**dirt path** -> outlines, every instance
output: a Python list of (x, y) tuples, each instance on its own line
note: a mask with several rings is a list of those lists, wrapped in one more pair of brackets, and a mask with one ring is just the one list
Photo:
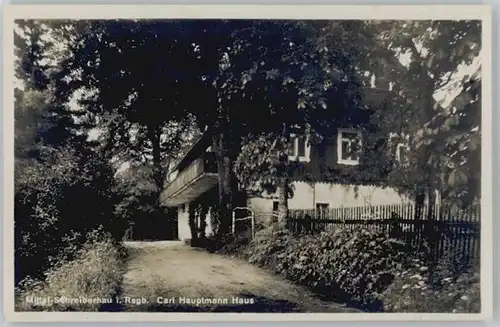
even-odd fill
[(130, 253), (127, 270), (124, 276), (121, 299), (124, 311), (165, 311), (266, 312), (348, 312), (354, 310), (335, 303), (326, 303), (313, 298), (303, 290), (268, 272), (243, 261), (212, 254), (186, 246), (179, 242), (131, 242), (126, 244)]

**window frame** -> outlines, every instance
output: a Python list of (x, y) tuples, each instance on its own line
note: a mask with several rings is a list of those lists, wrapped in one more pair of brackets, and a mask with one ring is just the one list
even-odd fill
[(397, 143), (395, 151), (395, 158), (398, 163), (403, 164), (405, 163), (402, 160), (401, 155), (400, 150), (401, 152), (401, 148), (405, 148), (408, 152), (410, 149), (410, 148), (408, 144), (406, 143), (401, 142)]
[(305, 138), (304, 143), (304, 154), (303, 156), (299, 156), (299, 137), (296, 133), (291, 133), (290, 136), (291, 141), (293, 145), (293, 153), (288, 155), (288, 159), (291, 161), (308, 162), (310, 162), (310, 153), (311, 147), (309, 143), (309, 136), (307, 135), (302, 136)]
[[(359, 159), (360, 154), (361, 156), (362, 148), (362, 134), (361, 130), (357, 129), (339, 128), (338, 127), (337, 140), (337, 162), (338, 164), (349, 165), (358, 165), (360, 160)], [(344, 138), (342, 137), (343, 133), (348, 133), (357, 134), (358, 136), (358, 143), (360, 148), (359, 150), (358, 159), (354, 160), (350, 159), (342, 159), (343, 150), (342, 149), (342, 142)], [(345, 140), (349, 140), (351, 143), (351, 140), (346, 138), (345, 138)]]
[[(390, 149), (394, 149), (393, 157), (396, 164), (408, 164), (408, 162), (405, 163), (403, 159), (402, 161), (400, 150), (401, 148), (405, 148), (408, 151), (410, 151), (409, 136), (408, 134), (389, 133), (389, 141)], [(399, 138), (398, 142), (392, 141), (396, 138)]]

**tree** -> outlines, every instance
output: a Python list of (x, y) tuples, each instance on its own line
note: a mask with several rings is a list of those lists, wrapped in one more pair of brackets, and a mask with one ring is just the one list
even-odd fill
[[(450, 190), (456, 187), (448, 182), (468, 179), (465, 175), (456, 170), (460, 165), (456, 165), (451, 170), (449, 162), (457, 160), (457, 146), (468, 142), (477, 143), (479, 120), (477, 88), (467, 89), (469, 84), (478, 85), (476, 76), (457, 76), (461, 69), (476, 62), (481, 48), (480, 44), (481, 30), (480, 21), (462, 21), (370, 21), (365, 23), (363, 41), (373, 50), (360, 61), (359, 71), (367, 77), (374, 87), (390, 89), (398, 95), (393, 99), (392, 110), (384, 113), (385, 117), (378, 115), (371, 116), (385, 133), (397, 131), (399, 136), (408, 137), (410, 149), (408, 152), (410, 165), (396, 165), (390, 174), (389, 183), (405, 193), (415, 196), (417, 204), (422, 204), (427, 196), (430, 205), (434, 204), (434, 190), (439, 190), (443, 196), (452, 199), (457, 196)], [(459, 107), (441, 102), (438, 96), (440, 94), (452, 93), (448, 98), (458, 95)], [(460, 99), (474, 99), (474, 104), (464, 105)], [(471, 153), (459, 160), (474, 161)], [(469, 147), (474, 150), (478, 148), (473, 145)], [(392, 145), (398, 144), (396, 138)], [(433, 214), (430, 209), (429, 216)]]
[(112, 150), (113, 154), (134, 161), (151, 162), (154, 170), (154, 179), (158, 186), (163, 186), (164, 174), (170, 163), (164, 161), (170, 159), (169, 155), (177, 152), (185, 137), (185, 131), (191, 127), (193, 120), (179, 109), (177, 94), (180, 88), (185, 86), (181, 78), (182, 67), (178, 66), (183, 56), (187, 55), (191, 44), (186, 44), (187, 40), (180, 38), (182, 31), (177, 25), (159, 22), (109, 20), (105, 21), (79, 22), (71, 26), (70, 31), (77, 31), (78, 39), (69, 46), (72, 54), (63, 63), (64, 69), (56, 75), (58, 80), (58, 95), (67, 99), (76, 91), (82, 92), (78, 103), (91, 115), (99, 119), (103, 133), (101, 138), (107, 142), (107, 149)]
[[(51, 26), (47, 22), (35, 20), (17, 20), (14, 40), (16, 59), (15, 63), (16, 81), (15, 89), (16, 97), (16, 119), (19, 123), (23, 119), (27, 124), (30, 116), (41, 118), (44, 126), (38, 126), (35, 137), (35, 141), (56, 146), (61, 146), (69, 143), (82, 144), (86, 143), (87, 130), (92, 127), (92, 122), (86, 117), (85, 112), (73, 110), (69, 104), (55, 94), (55, 83), (53, 75), (57, 73), (63, 54), (58, 50)], [(34, 107), (33, 99), (39, 102)]]
[[(69, 45), (71, 55), (64, 62), (65, 69), (57, 74), (58, 97), (67, 98), (77, 90), (82, 90), (80, 103), (90, 115), (100, 120), (109, 149), (119, 149), (124, 158), (151, 161), (158, 190), (162, 187), (165, 172), (186, 135), (185, 130), (209, 131), (212, 136), (212, 147), (216, 154), (219, 177), (219, 209), (224, 232), (228, 231), (234, 191), (241, 185), (259, 184), (265, 189), (278, 187), (281, 192), (280, 217), (286, 214), (289, 175), (294, 168), (286, 156), (288, 136), (291, 132), (311, 135), (310, 142), (319, 142), (332, 131), (332, 126), (365, 124), (367, 129), (372, 129), (390, 112), (406, 134), (417, 135), (416, 126), (422, 126), (432, 119), (434, 111), (430, 109), (434, 93), (447, 75), (447, 59), (439, 50), (443, 40), (453, 38), (463, 26), (445, 22), (408, 22), (313, 22), (233, 21), (101, 21), (74, 23), (71, 28), (64, 27), (62, 34), (70, 32), (77, 35)], [(393, 111), (367, 110), (359, 90), (359, 86), (368, 87), (391, 88), (397, 95)], [(420, 173), (428, 155), (421, 149), (419, 167), (412, 176), (425, 176), (415, 184), (423, 186), (414, 191), (420, 196), (433, 187), (429, 182), (434, 172)], [(399, 61), (400, 54), (408, 52), (415, 56), (406, 67)], [(418, 47), (436, 52), (429, 55), (418, 52)], [(457, 49), (468, 42), (457, 38)], [(415, 92), (425, 82), (426, 92)], [(258, 160), (247, 160), (258, 152)], [(197, 99), (203, 99), (204, 107), (199, 106)], [(385, 132), (395, 126), (379, 128)], [(172, 133), (162, 142), (167, 131)], [(395, 182), (405, 186), (413, 183)], [(258, 149), (272, 149), (264, 153)]]
[(47, 33), (47, 27), (38, 21), (32, 20), (16, 20), (16, 31), (14, 35), (16, 66), (15, 70), (16, 77), (24, 83), (28, 89), (43, 90), (47, 88), (50, 81), (48, 75), (48, 71), (51, 65), (45, 61), (46, 57), (46, 53), (53, 45), (53, 43), (43, 38)]
[(480, 69), (470, 76), (465, 77), (458, 94), (451, 102), (448, 107), (438, 111), (436, 115), (417, 132), (416, 142), (419, 147), (430, 147), (439, 153), (439, 157), (434, 159), (437, 165), (438, 174), (436, 184), (441, 193), (445, 203), (449, 203), (457, 207), (469, 206), (479, 200), (480, 192), (481, 152), (480, 142), (481, 138), (481, 84)]
[(182, 102), (179, 94), (185, 88), (189, 89), (192, 76), (188, 73), (190, 68), (188, 64), (184, 65), (183, 60), (193, 52), (192, 40), (188, 37), (184, 37), (185, 32), (182, 24), (166, 21), (126, 21), (109, 20), (105, 21), (83, 21), (59, 22), (53, 26), (58, 39), (71, 40), (67, 45), (68, 53), (61, 65), (63, 69), (55, 73), (57, 97), (68, 103), (73, 95), (77, 95), (77, 104), (96, 125), (103, 151), (116, 162), (151, 170), (149, 177), (154, 182), (155, 188), (153, 194), (144, 194), (155, 210), (146, 217), (152, 219), (158, 215), (167, 214), (159, 205), (159, 196), (164, 186), (165, 178), (170, 168), (178, 159), (184, 148), (198, 136), (199, 132), (195, 118), (185, 109), (186, 101)]
[[(77, 89), (86, 90), (81, 104), (105, 122), (105, 135), (111, 148), (127, 149), (127, 153), (142, 153), (150, 146), (156, 173), (156, 182), (160, 187), (163, 178), (159, 172), (167, 170), (160, 152), (172, 156), (181, 137), (174, 137), (168, 146), (162, 147), (158, 141), (166, 126), (170, 131), (174, 125), (190, 121), (203, 131), (207, 128), (212, 136), (212, 148), (216, 154), (219, 177), (219, 193), (218, 208), (222, 232), (228, 232), (232, 206), (238, 197), (234, 194), (240, 184), (247, 185), (257, 181), (259, 176), (266, 176), (268, 181), (260, 180), (264, 188), (282, 186), (281, 216), (285, 216), (290, 164), (286, 156), (288, 133), (293, 132), (311, 134), (311, 143), (330, 132), (332, 125), (343, 123), (359, 114), (357, 80), (354, 69), (357, 58), (356, 48), (347, 36), (357, 23), (338, 23), (331, 38), (343, 46), (326, 50), (321, 30), (315, 23), (290, 21), (147, 21), (101, 21), (97, 22), (79, 22), (71, 30), (76, 28), (79, 41), (71, 44), (71, 55), (62, 66), (66, 68), (58, 75), (60, 95), (67, 98)], [(270, 155), (278, 159), (270, 173), (262, 175), (262, 167), (251, 166), (251, 162), (241, 155), (237, 170), (232, 167), (241, 152), (242, 138), (250, 134), (244, 141), (251, 148), (250, 144), (269, 140), (276, 151)], [(132, 129), (136, 140), (135, 145), (130, 142)], [(204, 106), (200, 107), (198, 99), (203, 99)], [(261, 163), (268, 161), (264, 154)]]
[(259, 119), (244, 117), (244, 130), (243, 146), (237, 158), (235, 170), (241, 183), (247, 187), (256, 187), (271, 192), (279, 190), (278, 220), (286, 219), (288, 209), (287, 200), (292, 192), (290, 183), (292, 174), (298, 163), (289, 160), (290, 133), (308, 137), (308, 142), (315, 144), (330, 136), (335, 127), (348, 123), (355, 125), (362, 123), (366, 113), (360, 102), (359, 83), (354, 70), (358, 52), (349, 41), (348, 35), (353, 27), (349, 24), (338, 24), (331, 36), (335, 41), (338, 48), (332, 50), (325, 48), (321, 38), (323, 32), (314, 24), (303, 22), (255, 22), (241, 32), (232, 53), (228, 56), (229, 88), (226, 92), (228, 101), (234, 106)]
[[(468, 77), (454, 81), (457, 71), (465, 65), (472, 64), (474, 59), (479, 55), (481, 31), (480, 22), (476, 21), (434, 21), (430, 22), (408, 22), (399, 26), (402, 30), (397, 34), (403, 36), (394, 40), (395, 48), (399, 44), (403, 51), (409, 51), (412, 60), (408, 66), (409, 78), (409, 86), (404, 87), (404, 97), (412, 103), (412, 110), (418, 113), (413, 129), (409, 129), (409, 134), (414, 135), (412, 144), (416, 154), (417, 170), (411, 173), (422, 175), (417, 192), (417, 202), (421, 202), (426, 192), (431, 206), (434, 202), (434, 190), (441, 190), (456, 186), (443, 183), (445, 179), (440, 177), (446, 172), (449, 160), (453, 157), (455, 152), (451, 144), (453, 139), (462, 138), (469, 133), (480, 122), (469, 120), (466, 127), (462, 125), (466, 120), (456, 119), (462, 115), (464, 110), (477, 110), (478, 106), (468, 106), (455, 110), (436, 101), (436, 93), (443, 88), (460, 89), (468, 81)], [(466, 115), (468, 120), (471, 115), (477, 117), (477, 113), (470, 112)], [(453, 123), (458, 120), (462, 121), (458, 126)], [(445, 43), (448, 47), (446, 52), (443, 47)], [(426, 140), (422, 140), (422, 135), (427, 135)], [(439, 120), (443, 125), (436, 125)], [(431, 209), (428, 216), (432, 215)], [(434, 131), (428, 130), (433, 127)]]
[[(232, 166), (240, 147), (239, 131), (252, 117), (243, 117), (241, 110), (232, 106), (237, 102), (230, 101), (229, 82), (239, 73), (234, 71), (241, 63), (246, 70), (254, 66), (256, 57), (235, 64), (234, 59), (246, 60), (240, 49), (245, 39), (244, 33), (253, 28), (254, 23), (249, 21), (225, 21), (181, 22), (163, 21), (146, 22), (122, 21), (81, 23), (77, 26), (80, 42), (73, 42), (71, 52), (75, 54), (68, 57), (58, 78), (61, 82), (58, 88), (60, 95), (67, 98), (77, 89), (84, 89), (87, 97), (80, 103), (107, 123), (104, 129), (111, 149), (127, 149), (127, 156), (134, 152), (141, 154), (150, 146), (157, 185), (163, 187), (163, 174), (167, 167), (161, 155), (162, 151), (170, 156), (177, 151), (183, 137), (176, 136), (165, 146), (161, 146), (159, 139), (166, 131), (174, 131), (175, 124), (183, 124), (187, 121), (197, 123), (200, 130), (208, 128), (213, 137), (213, 148), (216, 154), (219, 174), (219, 208), (221, 212), (222, 232), (228, 232), (231, 209), (236, 180), (233, 176)], [(254, 48), (245, 45), (244, 52), (254, 51), (258, 47), (257, 42)], [(205, 106), (201, 108), (193, 93), (203, 100)], [(268, 36), (265, 46), (269, 49), (272, 45)], [(130, 142), (132, 128), (136, 142)], [(232, 70), (228, 69), (228, 60), (233, 62)], [(244, 97), (240, 97), (239, 105), (243, 104)], [(180, 125), (179, 131), (186, 130)], [(262, 98), (263, 92), (257, 95)]]
[(51, 75), (55, 65), (49, 59), (53, 44), (46, 39), (48, 29), (43, 23), (36, 21), (18, 21), (15, 37), (17, 83), (15, 87), (15, 212), (15, 245), (16, 283), (28, 275), (38, 278), (44, 278), (44, 272), (62, 260), (71, 260), (85, 241), (86, 233), (103, 225), (117, 239), (121, 237), (122, 226), (113, 214), (116, 198), (111, 191), (113, 187), (113, 175), (111, 165), (87, 140), (85, 127), (74, 121), (79, 118), (77, 113), (73, 114), (67, 104), (59, 101), (54, 95), (54, 84)]

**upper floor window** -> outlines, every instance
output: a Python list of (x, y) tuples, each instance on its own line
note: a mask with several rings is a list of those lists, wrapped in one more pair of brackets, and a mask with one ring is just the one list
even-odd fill
[(408, 164), (410, 147), (409, 146), (409, 135), (405, 134), (398, 135), (400, 134), (391, 133), (389, 136), (390, 148), (394, 149), (394, 157), (397, 162), (403, 164)]
[(308, 138), (305, 136), (298, 136), (294, 134), (291, 134), (291, 139), (289, 153), (289, 160), (295, 161), (297, 160), (301, 162), (310, 162), (310, 146), (308, 143)]
[(398, 143), (396, 146), (395, 153), (395, 157), (396, 161), (402, 164), (407, 164), (409, 159), (408, 157), (409, 153), (409, 146), (405, 143)]
[(340, 164), (355, 165), (359, 164), (359, 159), (361, 150), (362, 142), (361, 135), (361, 131), (356, 130), (344, 129), (338, 129), (337, 146), (337, 153), (338, 163)]

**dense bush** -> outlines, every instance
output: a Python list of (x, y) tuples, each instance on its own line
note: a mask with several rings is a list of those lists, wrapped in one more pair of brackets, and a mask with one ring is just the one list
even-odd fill
[(251, 230), (244, 230), (246, 231), (236, 234), (223, 234), (211, 235), (207, 237), (205, 246), (208, 251), (217, 253), (222, 254), (239, 254), (243, 252), (245, 247), (250, 243), (251, 239)]
[(269, 269), (327, 299), (350, 303), (370, 311), (407, 312), (480, 312), (480, 300), (479, 265), (474, 269), (470, 266), (464, 266), (464, 262), (458, 252), (448, 251), (440, 260), (438, 265), (430, 266), (424, 263), (429, 252), (428, 246), (424, 243), (414, 249), (384, 233), (375, 232), (362, 227), (356, 229), (340, 228), (333, 232), (311, 235), (293, 236), (283, 225), (276, 223), (256, 233), (249, 243), (249, 235), (228, 236), (219, 240), (217, 252), (227, 254), (239, 254), (252, 263)]
[(167, 208), (157, 205), (159, 190), (158, 186), (153, 177), (153, 168), (149, 165), (144, 163), (132, 165), (125, 170), (118, 171), (115, 176), (116, 184), (115, 193), (120, 199), (116, 206), (115, 214), (130, 224), (127, 231), (126, 240), (154, 240), (177, 239), (177, 226), (176, 222), (177, 216), (177, 210), (174, 208)]
[(111, 233), (114, 239), (120, 239), (123, 234), (125, 226), (118, 216), (114, 214), (116, 199), (112, 191), (113, 183), (113, 170), (93, 151), (77, 151), (69, 147), (56, 148), (39, 146), (37, 159), (23, 159), (16, 162), (15, 197), (15, 245), (16, 283), (28, 276), (44, 279), (43, 273), (52, 267), (60, 260), (71, 260), (86, 241), (86, 236), (88, 232), (102, 226)]
[(264, 267), (269, 267), (288, 279), (305, 286), (328, 298), (350, 302), (369, 307), (379, 302), (377, 295), (390, 285), (397, 271), (402, 270), (408, 263), (408, 248), (402, 243), (392, 239), (383, 233), (373, 232), (367, 229), (361, 228), (355, 230), (340, 228), (334, 232), (296, 238), (291, 235), (287, 230), (278, 225), (274, 225), (267, 229), (258, 233), (248, 248), (249, 261)]
[(86, 236), (88, 241), (76, 252), (74, 260), (61, 260), (53, 267), (46, 271), (44, 281), (35, 280), (30, 278), (24, 279), (16, 290), (16, 310), (21, 311), (98, 311), (103, 304), (97, 303), (75, 303), (59, 301), (53, 303), (38, 304), (29, 302), (30, 297), (37, 297), (41, 299), (56, 299), (64, 297), (74, 300), (81, 299), (91, 300), (96, 299), (112, 299), (121, 282), (122, 276), (122, 264), (125, 251), (116, 244), (110, 235), (98, 230), (90, 232)]
[(279, 262), (278, 257), (297, 240), (292, 235), (283, 224), (277, 223), (273, 223), (268, 228), (258, 231), (252, 240), (245, 254), (247, 255), (250, 262), (258, 265), (276, 269)]
[(452, 312), (457, 313), (479, 313), (481, 310), (479, 268), (471, 269), (462, 272), (459, 276), (453, 277), (453, 274), (446, 275), (445, 271), (450, 272), (443, 261), (440, 265), (440, 269), (439, 274), (435, 272), (431, 274), (428, 267), (420, 261), (416, 260), (409, 268), (397, 274), (395, 280), (385, 292), (381, 295), (384, 305), (384, 311), (391, 312), (419, 312), (442, 313)]
[(447, 312), (470, 313), (480, 313), (480, 266), (478, 261), (464, 260), (461, 251), (448, 248), (435, 266), (430, 266), (415, 258), (409, 267), (397, 274), (395, 280), (387, 290), (380, 296), (384, 303), (384, 310), (390, 312), (430, 312), (443, 313)]

